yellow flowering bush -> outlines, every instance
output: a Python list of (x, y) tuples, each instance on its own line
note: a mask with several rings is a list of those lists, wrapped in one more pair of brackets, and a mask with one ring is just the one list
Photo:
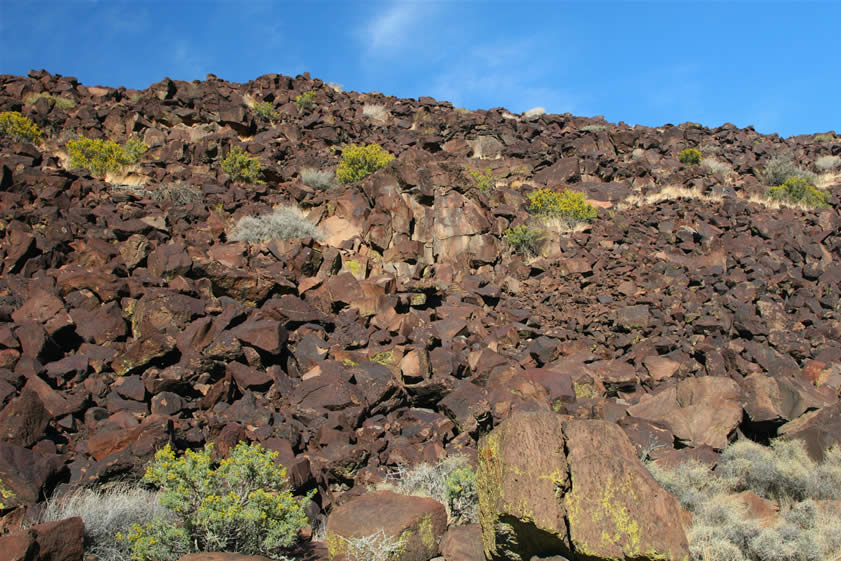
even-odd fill
[(30, 119), (15, 111), (9, 111), (0, 113), (0, 134), (7, 136), (18, 142), (28, 142), (39, 143), (42, 132), (36, 124)]
[(160, 504), (178, 515), (180, 524), (175, 527), (163, 520), (155, 519), (144, 525), (136, 525), (126, 534), (117, 537), (131, 543), (132, 559), (136, 561), (167, 561), (178, 558), (183, 552), (227, 551), (253, 555), (274, 556), (295, 542), (299, 530), (308, 523), (303, 503), (311, 497), (295, 498), (288, 487), (285, 468), (274, 463), (277, 452), (269, 452), (257, 444), (241, 443), (231, 450), (229, 456), (217, 463), (212, 458), (212, 443), (198, 451), (188, 450), (178, 458), (170, 445), (158, 451), (146, 471), (142, 481), (161, 489)]
[(93, 176), (102, 177), (108, 172), (117, 172), (127, 165), (136, 163), (149, 148), (142, 141), (135, 139), (131, 139), (123, 146), (111, 140), (93, 139), (82, 136), (76, 139), (69, 140), (66, 145), (71, 159), (70, 164), (72, 168), (87, 168)]
[(274, 108), (273, 104), (267, 100), (262, 102), (255, 102), (252, 108), (255, 114), (263, 121), (274, 121), (279, 117), (279, 113)]
[(682, 164), (687, 165), (694, 165), (700, 163), (702, 159), (702, 155), (700, 151), (694, 148), (688, 148), (683, 150), (679, 154), (679, 160)]
[(296, 106), (300, 112), (311, 108), (315, 106), (315, 97), (316, 93), (313, 91), (308, 91), (295, 97)]
[(1, 479), (0, 480), (0, 510), (4, 509), (6, 508), (5, 501), (14, 497), (14, 493), (10, 490), (6, 488)]
[(336, 176), (341, 183), (349, 183), (363, 179), (372, 173), (386, 166), (395, 158), (378, 144), (374, 143), (364, 146), (359, 146), (352, 144), (344, 148), (342, 161), (337, 168)]
[(597, 217), (598, 211), (594, 206), (588, 203), (583, 193), (571, 190), (566, 190), (558, 192), (545, 188), (527, 195), (530, 202), (529, 211), (537, 215), (545, 217), (561, 218), (572, 224), (578, 222), (591, 221)]
[(475, 184), (482, 192), (487, 193), (495, 186), (495, 178), (493, 173), (490, 169), (486, 169), (484, 172), (477, 169), (472, 169), (468, 168), (467, 171), (469, 175), (473, 178)]
[(809, 207), (822, 208), (828, 208), (827, 195), (818, 189), (805, 178), (792, 176), (788, 178), (779, 186), (771, 187), (768, 192), (769, 198), (785, 203), (796, 204), (801, 204)]
[(257, 157), (248, 156), (244, 150), (238, 146), (234, 146), (221, 163), (222, 170), (234, 181), (255, 184), (259, 184), (264, 183), (258, 178), (261, 170), (261, 165)]

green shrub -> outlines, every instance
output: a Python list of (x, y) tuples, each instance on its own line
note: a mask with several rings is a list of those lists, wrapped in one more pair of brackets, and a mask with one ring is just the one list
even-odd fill
[(70, 165), (74, 168), (87, 168), (93, 176), (102, 177), (108, 172), (119, 172), (124, 166), (136, 163), (140, 157), (148, 148), (142, 141), (134, 139), (128, 141), (125, 146), (121, 146), (114, 141), (101, 139), (91, 139), (83, 136), (76, 139), (69, 140), (66, 145), (71, 158)]
[(815, 184), (816, 175), (796, 165), (789, 157), (781, 156), (772, 158), (763, 166), (762, 180), (766, 185), (773, 186), (777, 186), (782, 185), (789, 177), (797, 177), (804, 178), (812, 184)]
[(277, 453), (265, 450), (258, 444), (240, 443), (232, 450), (227, 458), (217, 463), (212, 460), (212, 444), (207, 444), (202, 451), (187, 451), (179, 458), (169, 445), (158, 451), (142, 480), (161, 489), (159, 503), (175, 514), (180, 522), (176, 525), (158, 517), (142, 525), (136, 524), (125, 534), (120, 534), (118, 538), (131, 544), (132, 558), (139, 561), (162, 561), (176, 558), (185, 552), (228, 551), (251, 555), (276, 555), (295, 542), (299, 530), (308, 523), (302, 499), (296, 499), (288, 488), (285, 468), (274, 463)]
[(222, 170), (235, 182), (258, 184), (264, 183), (258, 178), (261, 170), (261, 165), (258, 158), (249, 156), (238, 146), (234, 146), (221, 163)]
[(307, 91), (295, 97), (296, 106), (299, 112), (310, 109), (315, 106), (315, 97), (316, 93), (313, 91)]
[(262, 102), (255, 102), (252, 108), (257, 117), (264, 121), (274, 121), (279, 117), (279, 113), (274, 108), (273, 103), (266, 101)]
[(320, 234), (317, 228), (311, 223), (306, 218), (297, 208), (287, 207), (278, 207), (272, 213), (259, 216), (247, 216), (240, 219), (229, 238), (233, 241), (243, 241), (249, 243), (262, 243), (274, 239), (282, 240), (302, 238), (320, 238)]
[(699, 164), (702, 160), (702, 155), (700, 151), (694, 148), (688, 148), (683, 150), (679, 154), (679, 160), (682, 164), (687, 165), (692, 165)]
[(457, 522), (469, 523), (476, 518), (476, 509), (478, 502), (478, 496), (475, 483), (476, 475), (473, 469), (469, 467), (460, 467), (449, 473), (445, 481), (445, 494), (446, 504), (453, 519)]
[(592, 205), (588, 203), (583, 193), (566, 189), (562, 192), (558, 192), (544, 188), (530, 194), (528, 196), (530, 202), (529, 211), (539, 216), (546, 217), (561, 218), (572, 224), (595, 219), (598, 215), (597, 209)]
[(326, 170), (318, 170), (311, 168), (305, 168), (300, 171), (300, 178), (302, 183), (317, 190), (327, 190), (334, 186), (335, 180), (335, 175), (333, 172)]
[(343, 158), (336, 170), (336, 176), (341, 183), (349, 183), (363, 179), (372, 173), (382, 168), (395, 159), (393, 156), (386, 151), (378, 144), (371, 144), (364, 146), (359, 146), (352, 144), (344, 148), (343, 153)]
[(36, 124), (30, 119), (17, 112), (0, 112), (0, 134), (8, 137), (17, 142), (29, 142), (36, 143), (40, 142), (42, 132)]
[(538, 254), (542, 234), (539, 230), (533, 229), (524, 224), (522, 225), (508, 229), (504, 233), (505, 239), (514, 252), (527, 257)]
[(835, 136), (832, 132), (823, 133), (815, 134), (814, 140), (818, 142), (832, 142), (835, 140)]
[(124, 561), (130, 558), (132, 553), (129, 542), (125, 540), (119, 541), (116, 536), (120, 531), (142, 524), (156, 517), (166, 520), (171, 526), (175, 526), (177, 519), (173, 513), (158, 503), (158, 494), (138, 486), (121, 483), (104, 488), (77, 488), (47, 501), (39, 517), (39, 522), (58, 521), (77, 516), (83, 518), (85, 529), (85, 553), (94, 555), (101, 561)]
[(783, 184), (769, 189), (768, 196), (773, 200), (791, 204), (801, 204), (809, 207), (824, 208), (829, 207), (826, 194), (815, 187), (806, 179), (801, 177), (789, 177)]
[(54, 105), (60, 109), (65, 111), (73, 108), (77, 105), (74, 100), (69, 98), (55, 96), (55, 95), (45, 92), (41, 92), (36, 94), (32, 94), (24, 98), (24, 103), (28, 105), (32, 105), (42, 98), (45, 98), (53, 101)]
[(467, 168), (467, 172), (473, 179), (475, 184), (482, 192), (487, 193), (495, 186), (495, 177), (493, 173), (490, 169), (485, 169), (483, 172), (477, 169)]

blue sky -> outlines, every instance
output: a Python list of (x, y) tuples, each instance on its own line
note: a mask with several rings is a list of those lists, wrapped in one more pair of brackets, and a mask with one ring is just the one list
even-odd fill
[(504, 107), (516, 113), (540, 105), (550, 112), (588, 116), (603, 115), (610, 121), (653, 126), (690, 121), (713, 127), (729, 122), (787, 136), (841, 129), (841, 0), (771, 2), (754, 0), (692, 2), (685, 0), (635, 1), (535, 1), (507, 2), (490, 0), (280, 1), (243, 1), (0, 0), (0, 73), (24, 74), (33, 68), (76, 77), (84, 84), (144, 88), (166, 76), (183, 80), (203, 79), (208, 72), (230, 81), (244, 82), (266, 73), (293, 75), (304, 73), (358, 92), (376, 91), (399, 97), (432, 96), (470, 109)]

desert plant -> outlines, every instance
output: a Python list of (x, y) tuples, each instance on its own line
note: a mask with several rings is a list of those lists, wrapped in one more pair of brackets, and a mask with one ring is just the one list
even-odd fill
[(700, 151), (694, 148), (688, 148), (680, 151), (678, 158), (681, 163), (685, 165), (695, 165), (700, 163), (703, 159), (702, 155)]
[(823, 133), (815, 134), (814, 139), (818, 142), (832, 142), (835, 140), (835, 136), (832, 132)]
[(179, 206), (199, 202), (202, 198), (202, 193), (198, 188), (188, 184), (180, 183), (162, 185), (150, 192), (150, 199), (157, 201), (169, 200), (174, 204)]
[(41, 92), (36, 94), (32, 94), (24, 98), (24, 102), (28, 105), (36, 103), (39, 99), (44, 98), (52, 100), (55, 106), (64, 111), (74, 108), (76, 106), (76, 102), (72, 99), (58, 96), (45, 92)]
[(475, 474), (464, 456), (449, 456), (436, 463), (422, 463), (410, 467), (398, 466), (389, 474), (389, 478), (395, 481), (397, 492), (402, 494), (426, 496), (433, 498), (446, 505), (451, 519), (458, 523), (471, 523), (477, 521), (478, 497), (475, 486)]
[[(716, 471), (693, 460), (665, 470), (652, 463), (646, 464), (654, 477), (662, 486), (677, 496), (682, 505), (694, 514), (692, 527), (688, 533), (693, 561), (733, 560), (756, 561), (825, 561), (841, 555), (841, 516), (831, 512), (832, 506), (818, 507), (814, 500), (838, 500), (841, 496), (841, 448), (833, 448), (826, 451), (822, 462), (815, 462), (809, 456), (802, 441), (776, 439), (767, 447), (745, 440), (732, 444), (724, 451)], [(781, 517), (775, 524), (763, 527), (756, 521), (745, 515), (745, 506), (731, 494), (747, 490), (778, 503)]]
[(315, 97), (316, 93), (314, 91), (310, 90), (299, 95), (295, 97), (296, 106), (299, 112), (310, 109), (315, 106)]
[(255, 184), (259, 184), (263, 183), (259, 178), (261, 169), (261, 165), (258, 158), (250, 156), (238, 146), (234, 146), (223, 160), (221, 166), (224, 172), (235, 182), (239, 182)]
[(313, 168), (305, 168), (300, 171), (300, 178), (302, 183), (318, 190), (327, 190), (334, 186), (335, 182), (335, 175), (333, 172), (326, 170), (317, 170)]
[(0, 113), (0, 134), (8, 137), (17, 142), (29, 142), (36, 143), (40, 142), (42, 132), (36, 124), (30, 119), (20, 114), (19, 112), (10, 111)]
[(781, 185), (769, 188), (768, 195), (770, 199), (785, 203), (803, 205), (808, 207), (825, 208), (829, 207), (826, 193), (819, 190), (806, 179), (802, 177), (789, 177)]
[(766, 185), (773, 186), (777, 186), (782, 185), (789, 177), (802, 177), (814, 185), (816, 178), (814, 174), (798, 166), (788, 156), (777, 156), (772, 158), (764, 165), (762, 173), (762, 180)]
[(466, 168), (468, 173), (472, 178), (475, 184), (482, 192), (487, 193), (495, 186), (495, 177), (492, 170), (486, 168), (484, 171), (471, 168)]
[(175, 525), (176, 519), (172, 512), (166, 509), (158, 503), (158, 494), (138, 486), (123, 483), (100, 489), (78, 488), (47, 501), (39, 520), (42, 522), (55, 521), (77, 516), (83, 519), (85, 527), (85, 552), (94, 555), (101, 561), (124, 561), (132, 555), (128, 542), (116, 540), (117, 533), (135, 524), (139, 525), (156, 517)]
[(719, 176), (725, 178), (733, 171), (731, 166), (714, 158), (705, 158), (702, 162), (703, 167), (704, 167), (714, 174)]
[(604, 125), (590, 124), (592, 125), (586, 125), (578, 129), (583, 132), (601, 132), (608, 128)]
[(299, 238), (320, 238), (320, 234), (317, 228), (309, 222), (299, 209), (291, 207), (277, 207), (272, 213), (259, 216), (246, 216), (239, 220), (230, 236), (232, 241), (243, 241), (249, 243), (262, 243), (274, 239), (283, 240)]
[(377, 121), (383, 122), (388, 121), (389, 113), (383, 105), (379, 104), (365, 104), (363, 107), (363, 115), (367, 117)]
[(815, 167), (822, 172), (827, 172), (836, 168), (841, 168), (841, 157), (832, 155), (826, 155), (817, 159), (815, 163)]
[(14, 498), (14, 493), (6, 487), (1, 478), (0, 480), (0, 510), (5, 509), (6, 507), (5, 502), (10, 499)]
[(523, 113), (523, 117), (526, 121), (530, 121), (538, 119), (542, 115), (546, 114), (545, 108), (541, 107), (535, 107), (528, 110)]
[(342, 160), (336, 170), (336, 176), (341, 183), (349, 183), (363, 179), (372, 173), (384, 167), (394, 160), (394, 156), (390, 154), (378, 144), (369, 144), (365, 146), (359, 146), (352, 144), (344, 148)]
[(506, 241), (514, 252), (527, 257), (538, 254), (542, 234), (539, 230), (531, 228), (524, 224), (508, 229), (504, 233)]
[(349, 538), (342, 536), (337, 536), (346, 543), (343, 548), (345, 551), (345, 556), (348, 561), (391, 561), (401, 553), (402, 553), (405, 546), (405, 540), (401, 537), (386, 536), (385, 531), (381, 529), (367, 536)]
[(476, 475), (473, 469), (469, 467), (460, 467), (450, 472), (445, 481), (445, 501), (451, 516), (456, 522), (471, 523), (477, 519), (478, 496), (476, 488)]
[(279, 117), (279, 113), (274, 108), (273, 104), (267, 100), (262, 102), (255, 102), (252, 108), (257, 117), (264, 121), (274, 121)]
[(546, 188), (528, 194), (530, 212), (542, 217), (561, 218), (571, 224), (593, 220), (599, 215), (596, 208), (587, 202), (584, 193), (566, 189), (560, 193)]
[(276, 555), (296, 541), (298, 532), (308, 522), (304, 509), (304, 499), (295, 498), (288, 487), (285, 468), (274, 463), (277, 452), (269, 452), (259, 445), (240, 442), (225, 459), (215, 463), (212, 457), (213, 444), (208, 444), (200, 451), (188, 450), (179, 458), (169, 445), (158, 451), (146, 471), (142, 481), (160, 489), (159, 503), (178, 517), (177, 526), (158, 517), (144, 524), (134, 524), (128, 533), (118, 535), (118, 539), (131, 545), (132, 558), (140, 561), (170, 559), (188, 551), (231, 551), (251, 555)]
[(121, 146), (114, 141), (102, 139), (92, 139), (82, 136), (76, 139), (69, 140), (66, 145), (70, 158), (70, 165), (74, 168), (87, 168), (94, 176), (101, 177), (108, 172), (119, 172), (124, 166), (136, 163), (148, 147), (141, 141), (134, 139), (128, 141), (125, 146)]

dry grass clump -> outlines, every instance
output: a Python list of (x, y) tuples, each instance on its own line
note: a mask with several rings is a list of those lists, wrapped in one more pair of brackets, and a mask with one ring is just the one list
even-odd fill
[[(834, 561), (841, 556), (841, 514), (837, 506), (816, 501), (841, 499), (841, 447), (827, 451), (822, 462), (815, 462), (808, 455), (802, 441), (777, 439), (768, 448), (746, 440), (733, 444), (724, 451), (718, 467), (713, 471), (707, 466), (691, 460), (672, 469), (664, 469), (652, 463), (646, 463), (652, 474), (664, 488), (676, 495), (681, 504), (693, 514), (693, 525), (688, 534), (693, 561)], [(779, 519), (771, 525), (765, 525), (747, 515), (746, 506), (732, 495), (742, 491), (750, 491), (777, 504), (780, 510)]]
[(184, 183), (171, 183), (164, 184), (153, 190), (149, 194), (150, 198), (155, 201), (171, 201), (174, 205), (179, 206), (198, 202), (202, 200), (202, 193), (200, 189), (191, 185)]
[(257, 216), (247, 216), (240, 219), (229, 237), (233, 241), (243, 241), (249, 243), (263, 243), (273, 239), (284, 240), (300, 238), (320, 238), (320, 233), (316, 227), (308, 221), (306, 217), (299, 209), (291, 207), (279, 207), (274, 209), (274, 213)]
[(319, 170), (312, 168), (305, 168), (300, 170), (300, 179), (302, 183), (317, 190), (327, 190), (336, 185), (335, 176), (333, 172), (326, 170)]
[(376, 121), (385, 122), (389, 119), (390, 114), (382, 104), (365, 104), (363, 107), (363, 115)]
[(646, 195), (640, 194), (632, 194), (616, 206), (618, 211), (626, 210), (633, 207), (638, 207), (652, 205), (664, 201), (682, 199), (688, 199), (699, 200), (707, 202), (720, 202), (724, 198), (720, 195), (705, 194), (699, 189), (695, 188), (691, 189), (678, 186), (671, 185), (663, 187), (660, 191)]
[(56, 521), (78, 516), (83, 519), (85, 527), (85, 553), (94, 555), (102, 561), (123, 561), (130, 558), (131, 553), (129, 543), (117, 541), (116, 534), (129, 528), (134, 524), (142, 524), (155, 517), (167, 518), (172, 516), (170, 512), (158, 503), (158, 493), (133, 485), (122, 483), (110, 487), (98, 489), (78, 488), (50, 500), (41, 514), (39, 522)]
[(390, 561), (402, 552), (405, 545), (405, 540), (399, 537), (390, 536), (385, 534), (384, 530), (381, 529), (367, 536), (351, 538), (347, 538), (343, 536), (337, 536), (345, 542), (346, 551), (345, 555), (348, 561)]
[(702, 159), (702, 166), (706, 168), (720, 179), (723, 180), (727, 180), (733, 172), (733, 168), (728, 163), (717, 160), (713, 157)]
[(475, 487), (475, 474), (464, 456), (450, 456), (434, 464), (425, 463), (412, 466), (398, 466), (389, 473), (390, 486), (398, 493), (408, 495), (430, 497), (445, 505), (450, 519), (458, 523), (474, 523), (478, 521), (478, 497)]

